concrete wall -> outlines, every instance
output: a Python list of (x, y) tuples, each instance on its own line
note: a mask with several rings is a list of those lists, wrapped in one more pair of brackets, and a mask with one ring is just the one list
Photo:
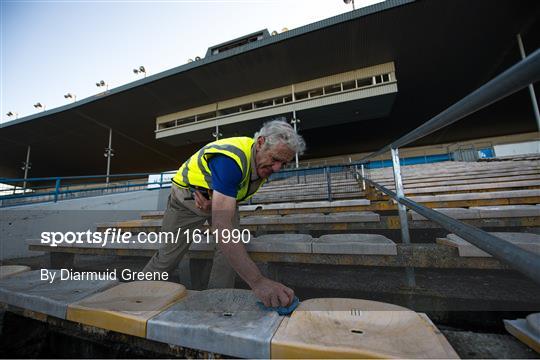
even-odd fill
[(517, 155), (534, 154), (540, 153), (540, 141), (531, 141), (529, 142), (525, 142), (512, 144), (496, 145), (494, 146), (495, 156), (498, 157)]
[(48, 203), (18, 206), (0, 209), (0, 260), (38, 255), (42, 253), (29, 251), (25, 242), (28, 239), (40, 239), (42, 231), (95, 231), (95, 223), (136, 219), (140, 218), (140, 213), (146, 211), (164, 210), (170, 189), (166, 188), (158, 190), (145, 190), (101, 196), (60, 201), (56, 203)]

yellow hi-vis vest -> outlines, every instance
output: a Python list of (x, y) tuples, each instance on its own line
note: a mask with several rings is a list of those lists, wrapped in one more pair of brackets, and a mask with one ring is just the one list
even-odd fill
[(180, 187), (189, 188), (201, 187), (207, 189), (212, 189), (212, 175), (209, 167), (208, 162), (212, 155), (219, 154), (225, 155), (233, 159), (238, 165), (242, 174), (242, 179), (239, 186), (236, 198), (239, 202), (250, 198), (266, 180), (261, 181), (257, 189), (252, 189), (252, 192), (248, 194), (252, 170), (251, 167), (253, 139), (248, 137), (234, 137), (218, 140), (210, 143), (205, 146), (183, 163), (171, 181)]

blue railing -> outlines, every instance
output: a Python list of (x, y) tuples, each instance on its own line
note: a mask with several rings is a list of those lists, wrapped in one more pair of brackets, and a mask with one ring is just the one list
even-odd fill
[[(293, 168), (285, 169), (277, 173), (272, 174), (269, 180), (271, 181), (280, 180), (295, 176), (320, 175), (325, 173), (325, 170), (331, 173), (343, 172), (348, 168), (364, 164), (365, 167), (369, 169), (392, 167), (392, 160), (375, 160), (367, 162), (351, 162), (343, 165), (321, 166), (305, 168)], [(440, 154), (410, 157), (400, 159), (401, 166), (440, 162), (453, 160), (452, 154)]]
[[(114, 193), (124, 192), (147, 189), (152, 190), (170, 186), (170, 179), (176, 171), (169, 171), (160, 173), (138, 173), (107, 175), (72, 176), (62, 177), (51, 177), (20, 179), (0, 178), (0, 183), (14, 186), (13, 189), (0, 190), (0, 207), (4, 207), (31, 203), (54, 202), (69, 199), (104, 195)], [(304, 177), (312, 175), (322, 175), (344, 172), (361, 164), (353, 162), (348, 164), (302, 168), (285, 169), (270, 176), (270, 182), (295, 177)], [(412, 157), (400, 159), (401, 165), (411, 165), (425, 163), (430, 163), (453, 160), (451, 154), (432, 155)], [(393, 166), (391, 160), (376, 160), (365, 164), (366, 168), (373, 169)], [(111, 182), (106, 183), (107, 176)]]
[[(51, 202), (83, 197), (97, 196), (120, 192), (124, 192), (147, 189), (152, 190), (170, 186), (170, 179), (175, 172), (164, 172), (160, 173), (138, 173), (107, 175), (71, 176), (63, 177), (48, 177), (21, 179), (0, 178), (0, 183), (14, 187), (0, 190), (0, 207), (4, 207), (34, 203)], [(107, 177), (109, 180), (108, 184), (106, 181)], [(93, 181), (98, 179), (102, 181)]]
[(270, 176), (269, 181), (273, 181), (280, 180), (292, 177), (300, 176), (302, 177), (312, 175), (318, 175), (325, 174), (325, 172), (336, 173), (345, 171), (347, 167), (355, 164), (348, 164), (346, 165), (335, 165), (321, 166), (305, 168), (298, 168), (284, 169), (276, 173), (274, 173)]
[[(400, 159), (400, 165), (404, 166), (408, 165), (412, 165), (433, 163), (447, 161), (452, 161), (453, 159), (451, 154), (440, 154), (436, 155), (432, 155), (412, 157), (404, 158)], [(388, 160), (379, 160), (371, 161), (367, 163), (366, 168), (371, 169), (381, 168), (392, 167), (392, 159)], [(360, 163), (356, 164), (360, 166)]]

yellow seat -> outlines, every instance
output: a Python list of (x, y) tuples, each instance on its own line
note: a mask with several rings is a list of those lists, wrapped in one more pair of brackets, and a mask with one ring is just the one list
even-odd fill
[(161, 281), (135, 281), (127, 283), (123, 283), (112, 288), (79, 301), (68, 306), (67, 319), (73, 321), (126, 334), (142, 337), (146, 337), (146, 325), (147, 321), (186, 295), (186, 290), (184, 286), (176, 283)]
[(285, 318), (273, 337), (271, 345), (271, 358), (458, 358), (458, 356), (444, 337), (426, 316), (396, 305), (372, 301), (352, 299), (327, 298), (329, 299), (313, 299), (302, 302), (289, 319)]

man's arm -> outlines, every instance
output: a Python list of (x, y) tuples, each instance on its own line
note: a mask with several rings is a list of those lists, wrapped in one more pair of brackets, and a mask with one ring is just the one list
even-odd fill
[[(256, 265), (249, 256), (242, 242), (235, 243), (229, 242), (224, 244), (221, 240), (222, 236), (218, 236), (218, 245), (232, 267), (238, 274), (252, 289), (257, 297), (267, 306), (286, 306), (290, 304), (294, 297), (294, 291), (280, 283), (270, 280), (262, 275)], [(214, 190), (212, 200), (212, 222), (213, 230), (219, 234), (224, 230), (233, 231), (233, 218), (236, 214), (236, 199), (218, 192)]]

